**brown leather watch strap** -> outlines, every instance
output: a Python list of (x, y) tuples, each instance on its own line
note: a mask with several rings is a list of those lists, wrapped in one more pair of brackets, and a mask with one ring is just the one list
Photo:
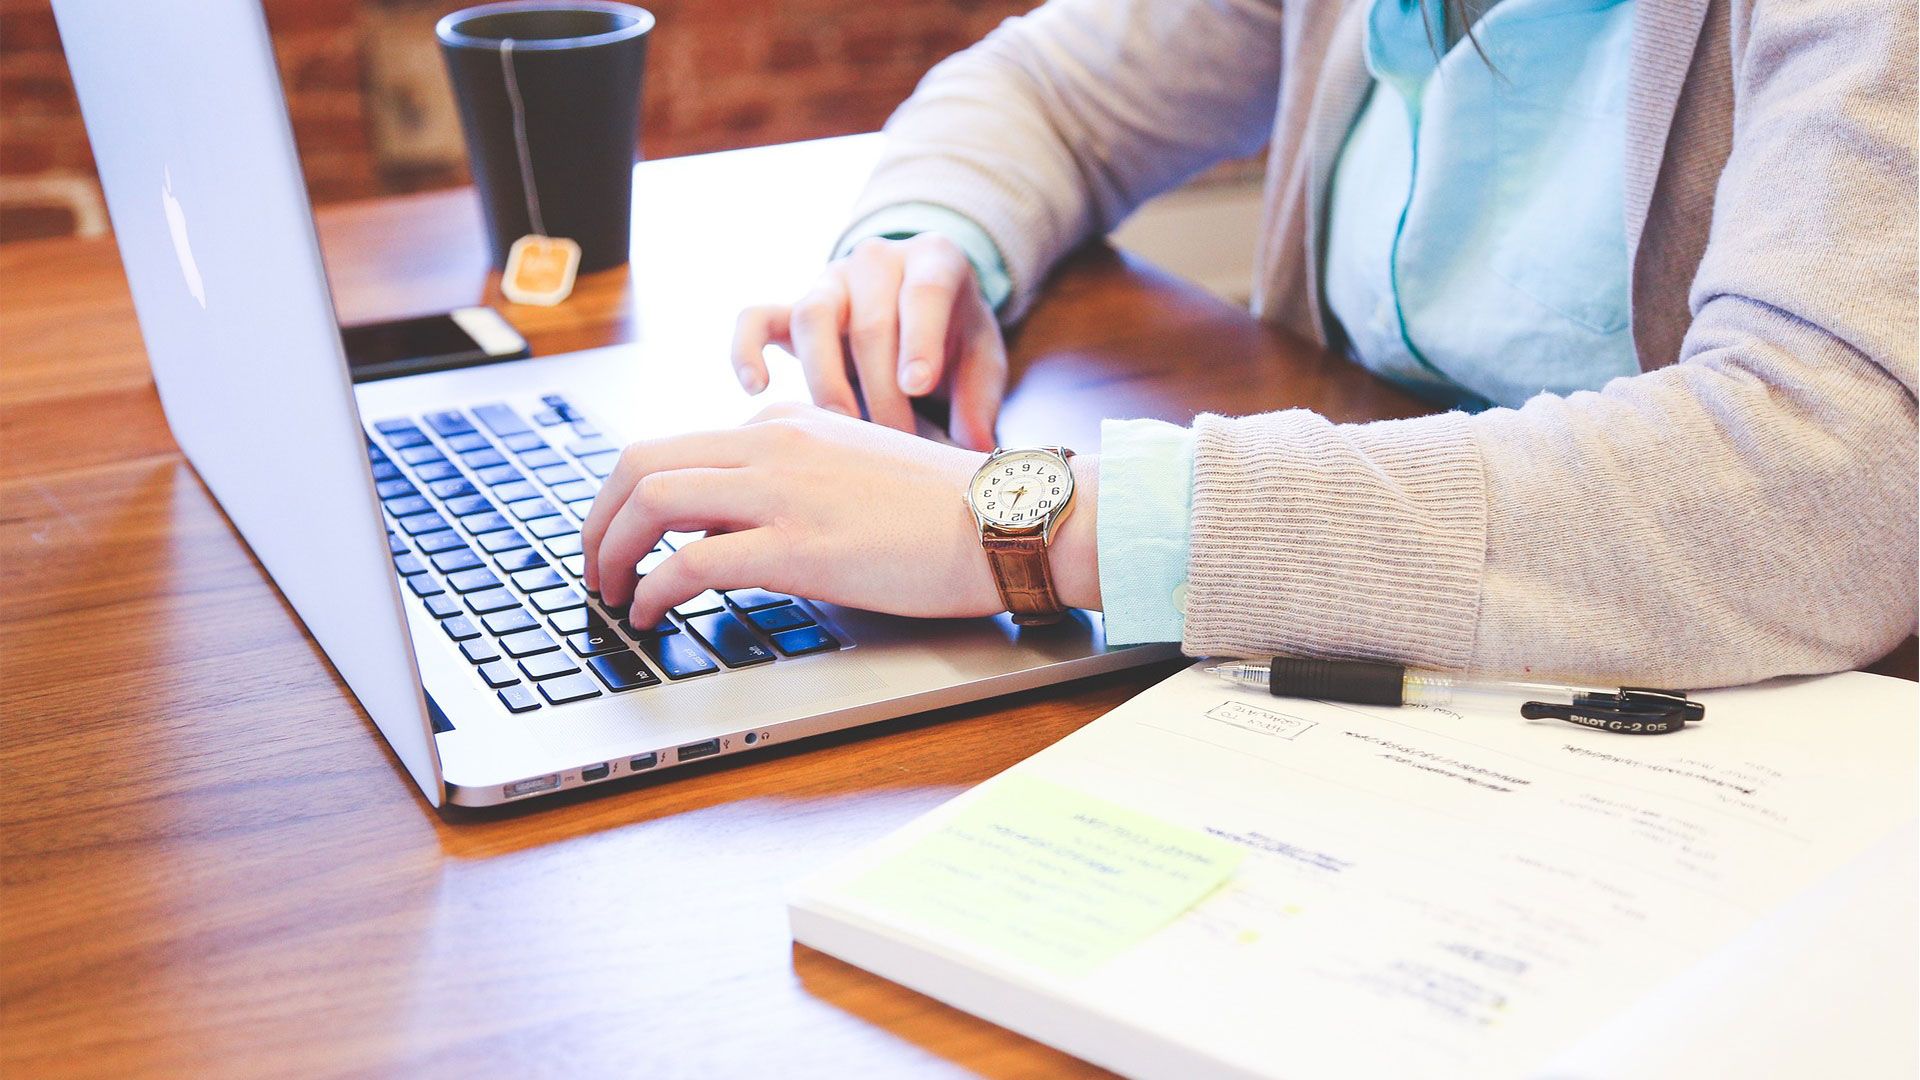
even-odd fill
[(982, 542), (1002, 600), (1018, 625), (1043, 625), (1060, 621), (1067, 611), (1059, 601), (1052, 582), (1047, 542), (1039, 532), (1026, 535), (983, 535)]

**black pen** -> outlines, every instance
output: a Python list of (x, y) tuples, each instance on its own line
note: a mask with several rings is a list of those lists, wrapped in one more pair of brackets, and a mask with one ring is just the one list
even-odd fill
[(1276, 657), (1271, 662), (1227, 661), (1204, 670), (1240, 685), (1263, 688), (1273, 695), (1381, 705), (1448, 705), (1460, 698), (1528, 699), (1519, 706), (1520, 716), (1530, 719), (1559, 719), (1598, 730), (1627, 734), (1658, 734), (1681, 730), (1686, 723), (1704, 720), (1704, 706), (1683, 692), (1631, 686), (1608, 690), (1558, 683), (1474, 679), (1377, 662), (1342, 660), (1318, 660)]

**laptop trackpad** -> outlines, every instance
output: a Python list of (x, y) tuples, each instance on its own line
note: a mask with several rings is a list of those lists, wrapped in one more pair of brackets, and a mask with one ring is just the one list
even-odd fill
[(573, 706), (557, 711), (551, 722), (530, 725), (538, 738), (573, 761), (643, 752), (801, 718), (815, 716), (891, 697), (885, 682), (859, 658), (857, 649), (821, 656), (784, 661), (744, 670), (727, 671), (604, 698), (590, 705)]

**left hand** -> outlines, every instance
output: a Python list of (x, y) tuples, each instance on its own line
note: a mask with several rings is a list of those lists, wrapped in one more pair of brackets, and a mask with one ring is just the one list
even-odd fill
[[(670, 608), (708, 589), (759, 587), (828, 602), (903, 615), (930, 617), (981, 616), (1004, 610), (962, 494), (985, 456), (803, 405), (781, 403), (742, 427), (635, 443), (626, 449), (598, 495), (583, 528), (584, 582), (613, 611), (631, 604), (629, 617), (635, 626), (653, 625)], [(710, 533), (685, 545), (644, 578), (637, 578), (636, 565), (669, 531)]]

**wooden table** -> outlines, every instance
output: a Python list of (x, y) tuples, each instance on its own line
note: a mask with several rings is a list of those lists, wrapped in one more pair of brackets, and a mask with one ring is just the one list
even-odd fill
[[(909, 719), (494, 815), (434, 814), (180, 456), (159, 411), (115, 250), (110, 241), (48, 241), (0, 247), (0, 556), (0, 890), (0, 1075), (317, 1075), (393, 1073), (862, 1076), (972, 1072), (999, 1077), (1090, 1074), (1093, 1068), (789, 942), (782, 886), (1062, 737), (1168, 672), (1165, 667)], [(683, 343), (686, 363), (723, 363), (728, 317), (742, 302), (795, 295), (815, 269), (876, 146), (864, 138), (649, 164), (639, 171), (634, 265), (583, 281), (572, 301), (551, 311), (505, 306), (487, 272), (473, 195), (459, 191), (343, 207), (321, 216), (339, 309), (350, 322), (482, 302), (499, 303), (542, 354), (627, 340)], [(1420, 404), (1152, 268), (1097, 248), (1071, 261), (1016, 340), (1020, 373), (1003, 434), (1091, 447), (1101, 414), (1186, 419), (1203, 407), (1246, 411), (1298, 403), (1346, 420), (1416, 413)]]

